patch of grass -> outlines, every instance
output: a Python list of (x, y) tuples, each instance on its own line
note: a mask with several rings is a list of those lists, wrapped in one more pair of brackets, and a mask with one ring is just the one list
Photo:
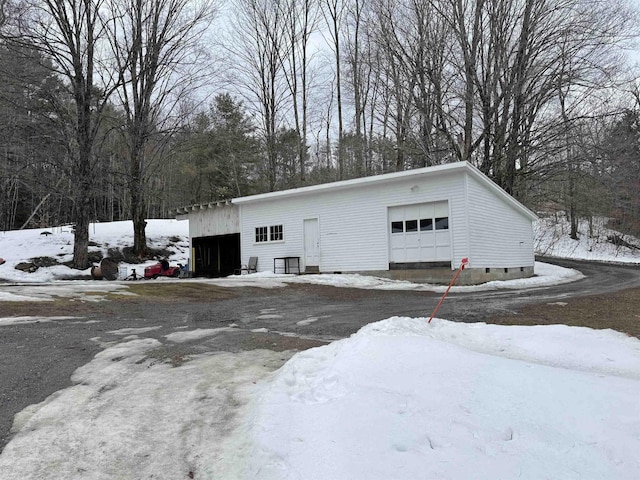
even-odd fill
[[(231, 289), (208, 284), (196, 283), (165, 282), (150, 280), (142, 280), (144, 281), (133, 282), (128, 285), (130, 292), (139, 296), (137, 297), (128, 297), (118, 296), (119, 301), (130, 299), (141, 299), (152, 298), (160, 301), (173, 302), (177, 298), (183, 300), (208, 302), (214, 300), (220, 300), (229, 298), (233, 298), (238, 295)], [(117, 296), (112, 294), (110, 298)]]
[(517, 315), (499, 316), (491, 319), (491, 323), (506, 325), (539, 325), (562, 324), (573, 326), (582, 326), (597, 329), (613, 329), (631, 336), (640, 337), (640, 288), (634, 288), (611, 294), (580, 297), (566, 299), (559, 303), (553, 302), (540, 305), (529, 305), (519, 309)]
[[(144, 305), (150, 302), (156, 304), (181, 302), (186, 303), (209, 302), (231, 298), (235, 298), (239, 294), (234, 290), (211, 285), (194, 283), (167, 283), (150, 280), (146, 281), (132, 282), (127, 284), (128, 289), (117, 290), (112, 292), (99, 291), (87, 291), (75, 298), (55, 297), (49, 301), (23, 302), (25, 301), (15, 302), (8, 301), (0, 302), (1, 317), (20, 316), (59, 316), (63, 315), (76, 316), (93, 316), (99, 311), (109, 315), (115, 309), (124, 304), (135, 304)], [(108, 301), (98, 303), (82, 301), (83, 295), (90, 296), (99, 296), (104, 298)], [(121, 295), (127, 291), (136, 295)]]
[(95, 305), (88, 302), (73, 301), (67, 298), (57, 298), (51, 301), (25, 302), (1, 302), (2, 312), (2, 317), (21, 316), (41, 316), (45, 317), (56, 316), (87, 316), (95, 311)]
[(90, 291), (92, 290), (89, 290), (82, 292), (82, 294), (77, 297), (75, 297), (75, 300), (82, 300), (83, 295), (84, 296), (93, 296), (106, 297), (111, 294), (116, 292), (110, 292), (102, 290)]

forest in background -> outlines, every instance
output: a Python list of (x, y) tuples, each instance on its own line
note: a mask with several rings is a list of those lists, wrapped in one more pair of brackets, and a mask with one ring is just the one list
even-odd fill
[(134, 220), (137, 254), (145, 256), (144, 218), (167, 218), (176, 207), (277, 190), (466, 160), (470, 162), (535, 212), (566, 212), (575, 239), (579, 219), (607, 216), (621, 232), (640, 234), (640, 84), (630, 56), (640, 23), (633, 3), (620, 0), (232, 0), (224, 4), (211, 0), (3, 0), (0, 18), (0, 230), (68, 224), (76, 224), (75, 266), (85, 267), (89, 221)]

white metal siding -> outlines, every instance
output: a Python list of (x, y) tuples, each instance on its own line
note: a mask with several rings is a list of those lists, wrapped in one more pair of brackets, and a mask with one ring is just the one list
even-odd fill
[[(387, 270), (389, 261), (388, 238), (388, 207), (407, 205), (447, 200), (449, 205), (449, 227), (452, 231), (453, 250), (452, 255), (455, 264), (468, 253), (465, 210), (464, 171), (458, 171), (434, 175), (406, 178), (391, 182), (379, 184), (354, 185), (348, 189), (314, 192), (289, 198), (283, 197), (240, 204), (242, 223), (241, 240), (242, 262), (246, 261), (250, 256), (258, 256), (258, 271), (273, 270), (273, 257), (294, 256), (304, 257), (303, 222), (305, 218), (318, 218), (320, 233), (320, 272)], [(255, 232), (256, 226), (284, 225), (284, 242), (255, 243)]]
[(476, 179), (469, 174), (468, 178), (469, 212), (469, 230), (471, 247), (469, 257), (471, 267), (476, 268), (496, 267), (500, 268), (530, 266), (534, 265), (533, 240), (533, 228), (531, 220), (501, 199), (497, 195), (486, 188)]

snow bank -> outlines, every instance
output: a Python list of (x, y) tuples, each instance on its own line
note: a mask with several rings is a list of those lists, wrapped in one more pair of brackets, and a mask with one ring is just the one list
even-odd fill
[(406, 478), (494, 479), (499, 478), (597, 478), (636, 479), (639, 470), (640, 432), (640, 342), (614, 332), (560, 327), (503, 327), (480, 324), (466, 325), (436, 319), (428, 326), (425, 319), (394, 318), (366, 326), (351, 338), (297, 354), (282, 368), (256, 401), (256, 413), (248, 428), (256, 442), (245, 477), (262, 479), (355, 478), (379, 479)]

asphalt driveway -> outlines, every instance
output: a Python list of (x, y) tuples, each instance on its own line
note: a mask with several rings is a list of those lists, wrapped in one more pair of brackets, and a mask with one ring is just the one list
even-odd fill
[[(67, 299), (38, 303), (0, 303), (0, 317), (19, 316), (66, 317), (31, 323), (8, 324), (0, 327), (0, 442), (0, 450), (8, 443), (13, 416), (28, 405), (42, 401), (49, 395), (71, 384), (70, 377), (75, 369), (89, 362), (97, 352), (132, 335), (157, 338), (165, 345), (153, 354), (177, 365), (191, 354), (221, 351), (233, 352), (261, 348), (279, 351), (301, 350), (349, 336), (365, 324), (395, 316), (428, 317), (441, 295), (427, 292), (362, 290), (303, 284), (273, 289), (249, 288), (224, 288), (210, 284), (145, 282), (131, 286), (138, 296), (126, 296), (99, 303), (79, 302)], [(560, 305), (565, 308), (557, 314), (556, 323), (561, 323), (573, 299), (591, 299), (595, 309), (610, 297), (614, 303), (620, 292), (632, 292), (634, 299), (640, 297), (640, 267), (568, 261), (552, 261), (584, 272), (587, 278), (568, 284), (534, 289), (450, 294), (437, 315), (454, 321), (512, 323), (534, 318), (521, 314), (528, 309), (547, 313)], [(180, 343), (169, 343), (166, 336), (177, 331), (188, 331), (196, 329), (221, 329), (217, 335)], [(595, 324), (595, 328), (617, 328), (615, 324)], [(9, 285), (0, 285), (0, 290), (15, 288)], [(629, 318), (632, 323), (634, 318), (634, 309)]]

